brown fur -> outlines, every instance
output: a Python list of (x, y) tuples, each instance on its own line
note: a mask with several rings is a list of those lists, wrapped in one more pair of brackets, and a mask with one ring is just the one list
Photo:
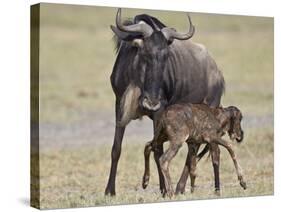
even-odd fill
[[(229, 152), (234, 163), (240, 184), (246, 190), (246, 184), (243, 179), (242, 171), (236, 159), (235, 154), (230, 144), (221, 138), (227, 131), (231, 138), (241, 141), (243, 138), (243, 134), (240, 123), (242, 118), (242, 114), (237, 108), (232, 106), (227, 108), (211, 108), (203, 104), (176, 104), (167, 108), (163, 113), (159, 120), (156, 132), (152, 141), (145, 146), (145, 156), (146, 160), (149, 160), (149, 152), (152, 150), (157, 151), (157, 148), (164, 142), (168, 140), (170, 141), (170, 146), (160, 158), (160, 164), (165, 180), (166, 192), (170, 197), (174, 194), (169, 173), (169, 164), (170, 162), (184, 142), (187, 142), (190, 150), (182, 175), (177, 187), (177, 190), (182, 190), (185, 186), (188, 174), (190, 174), (192, 191), (194, 189), (196, 162), (196, 154), (192, 154), (192, 152), (198, 153), (199, 144), (206, 143), (209, 145), (214, 168), (214, 170), (217, 169), (217, 173), (218, 175), (219, 161), (219, 149), (214, 147), (218, 145), (224, 146)], [(143, 179), (143, 185), (144, 189), (148, 185), (149, 175), (147, 175), (147, 169), (145, 172)], [(215, 183), (216, 189), (219, 188), (219, 176), (217, 176), (218, 181)], [(148, 161), (146, 162), (146, 168), (149, 168)]]

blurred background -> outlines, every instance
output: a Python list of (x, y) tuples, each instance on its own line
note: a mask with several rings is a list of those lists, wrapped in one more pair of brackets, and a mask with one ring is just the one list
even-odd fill
[[(134, 121), (127, 127), (123, 142), (123, 148), (116, 180), (117, 198), (104, 198), (103, 193), (106, 185), (110, 167), (110, 155), (114, 132), (114, 104), (115, 100), (109, 79), (116, 57), (114, 50), (113, 34), (109, 26), (115, 23), (116, 8), (51, 4), (41, 4), (40, 9), (40, 170), (41, 207), (46, 208), (76, 207), (94, 205), (164, 201), (158, 190), (158, 175), (153, 161), (149, 188), (144, 190), (140, 187), (144, 167), (143, 160), (144, 143), (152, 138), (152, 122), (146, 118), (141, 121)], [(221, 181), (223, 186), (222, 197), (263, 195), (273, 194), (273, 79), (274, 75), (273, 66), (274, 41), (273, 36), (273, 18), (190, 13), (196, 32), (191, 41), (202, 43), (206, 46), (225, 76), (226, 91), (222, 99), (223, 105), (237, 105), (244, 114), (243, 126), (245, 133), (245, 140), (241, 145), (234, 144), (240, 162), (250, 189), (243, 191), (239, 186), (230, 157), (222, 149)], [(216, 198), (213, 192), (213, 176), (211, 162), (205, 159), (198, 166), (198, 189), (194, 194), (190, 194), (188, 186), (186, 194), (174, 198), (179, 200), (188, 199)], [(122, 14), (123, 18), (133, 18), (136, 14), (146, 13), (156, 17), (167, 25), (181, 31), (187, 31), (188, 23), (185, 13), (181, 12), (123, 9)], [(174, 183), (176, 183), (184, 163), (187, 150), (185, 146), (173, 161), (171, 168)]]

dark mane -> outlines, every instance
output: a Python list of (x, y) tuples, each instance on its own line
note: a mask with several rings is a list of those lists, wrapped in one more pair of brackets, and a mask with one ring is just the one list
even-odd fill
[(137, 15), (134, 19), (134, 23), (139, 23), (137, 22), (143, 21), (147, 23), (149, 25), (156, 31), (158, 31), (167, 26), (164, 24), (156, 18), (152, 16), (145, 14), (140, 14), (142, 15)]
[[(113, 37), (113, 41), (114, 41), (115, 46), (114, 50), (115, 48), (115, 51), (116, 55), (121, 45), (122, 40), (114, 33)], [(123, 25), (127, 25), (125, 26), (133, 24), (133, 21), (130, 19), (125, 20), (123, 21)]]
[[(133, 19), (128, 19), (123, 21), (123, 25), (129, 26), (127, 25), (135, 24), (141, 21), (143, 21), (147, 23), (149, 25), (156, 31), (158, 31), (167, 26), (165, 25), (156, 18), (152, 16), (145, 14), (140, 14), (142, 15), (138, 15), (132, 20)], [(122, 40), (114, 33), (113, 39), (115, 44), (115, 52), (117, 53), (121, 45)], [(128, 34), (127, 41), (132, 40), (135, 38), (141, 38), (142, 36), (141, 34), (137, 33), (130, 33), (132, 34)], [(125, 43), (124, 44), (124, 48), (129, 47), (129, 45)]]

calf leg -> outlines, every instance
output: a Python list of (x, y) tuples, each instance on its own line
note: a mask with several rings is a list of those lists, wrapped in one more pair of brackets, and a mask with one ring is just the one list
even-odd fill
[(194, 149), (192, 151), (192, 153), (190, 163), (189, 168), (190, 166), (190, 172), (191, 188), (191, 192), (194, 192), (195, 185), (196, 173), (197, 158), (197, 154), (199, 150), (200, 144), (192, 144), (194, 145), (190, 145), (190, 148)]
[[(160, 165), (164, 178), (166, 190), (167, 190), (166, 193), (170, 199), (173, 195), (173, 189), (171, 179), (169, 172), (169, 166), (170, 162), (174, 157), (177, 153), (179, 149), (181, 146), (182, 145), (172, 141), (171, 140), (170, 146), (161, 157), (160, 160)], [(165, 196), (165, 193), (164, 194)]]
[(183, 194), (185, 192), (185, 188), (187, 180), (189, 175), (190, 168), (189, 164), (190, 165), (192, 150), (189, 148), (188, 147), (188, 151), (185, 164), (180, 178), (177, 184), (176, 189), (176, 193), (175, 193), (176, 195), (180, 193)]
[(224, 140), (220, 138), (216, 140), (217, 143), (225, 147), (228, 151), (233, 161), (235, 167), (239, 182), (240, 182), (240, 186), (245, 189), (247, 188), (246, 183), (243, 178), (242, 170), (237, 160), (236, 161), (236, 156), (234, 151), (231, 145), (231, 144)]
[[(163, 143), (165, 139), (164, 140), (160, 134), (159, 133), (161, 132), (156, 132), (157, 127), (159, 123), (158, 122), (164, 109), (160, 109), (160, 110), (156, 112), (153, 116), (153, 120), (154, 136), (154, 140), (156, 136), (158, 138), (154, 141), (152, 142), (155, 142), (153, 146), (154, 155), (154, 159), (157, 166), (157, 169), (159, 177), (159, 185), (161, 193), (163, 194), (166, 192), (165, 181), (164, 183), (164, 178), (160, 165), (160, 161), (159, 163), (160, 158), (163, 154)], [(157, 134), (159, 135), (156, 135)]]
[[(176, 190), (176, 194), (180, 194), (178, 193), (184, 194), (186, 184), (189, 174), (190, 176), (191, 168), (193, 172), (192, 176), (193, 186), (196, 178), (193, 178), (195, 176), (196, 162), (196, 156), (199, 149), (200, 145), (196, 144), (190, 142), (189, 144), (188, 142), (188, 152), (184, 168), (181, 175), (180, 179), (177, 184)], [(194, 159), (194, 155), (195, 157), (195, 162)]]
[(219, 174), (220, 158), (220, 150), (217, 144), (212, 143), (211, 145), (210, 143), (211, 155), (212, 161), (214, 173), (215, 185), (215, 190), (217, 194), (220, 194), (220, 183)]
[(144, 152), (145, 164), (145, 169), (143, 177), (142, 186), (144, 190), (148, 185), (150, 176), (150, 154), (152, 150), (152, 141), (148, 142), (147, 142), (145, 146)]
[(165, 182), (163, 174), (161, 169), (160, 162), (160, 158), (163, 154), (163, 144), (159, 144), (154, 150), (154, 159), (156, 163), (159, 177), (159, 180), (160, 190), (162, 194), (165, 194), (166, 192)]
[(206, 144), (204, 148), (197, 156), (197, 162), (199, 162), (208, 151), (209, 151), (210, 147), (209, 148), (210, 144)]

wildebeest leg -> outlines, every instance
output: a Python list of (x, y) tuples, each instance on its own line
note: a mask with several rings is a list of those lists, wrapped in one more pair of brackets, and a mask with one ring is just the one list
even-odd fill
[(120, 104), (116, 103), (116, 124), (115, 131), (114, 142), (112, 147), (111, 158), (111, 165), (110, 174), (107, 186), (105, 191), (105, 195), (114, 195), (116, 194), (115, 189), (115, 183), (117, 167), (121, 152), (122, 141), (125, 129), (125, 127), (121, 126), (118, 125), (119, 122), (121, 118), (121, 114), (120, 110), (119, 105)]
[(150, 176), (150, 154), (152, 150), (152, 141), (150, 141), (146, 143), (144, 151), (145, 165), (145, 169), (143, 177), (142, 186), (144, 190), (148, 185)]
[[(169, 172), (169, 166), (170, 162), (177, 153), (179, 149), (181, 146), (181, 144), (171, 141), (170, 146), (160, 158), (160, 163), (161, 169), (163, 173), (166, 189), (166, 193), (170, 199), (173, 195), (173, 189), (171, 180)], [(165, 193), (162, 195), (165, 196)]]
[(213, 167), (214, 172), (215, 186), (215, 191), (219, 196), (220, 192), (220, 184), (219, 173), (220, 157), (220, 150), (217, 144), (213, 143), (210, 144), (211, 155)]
[(241, 168), (237, 160), (236, 161), (236, 156), (234, 151), (231, 145), (231, 144), (224, 140), (220, 138), (215, 140), (217, 141), (216, 142), (221, 145), (225, 147), (228, 151), (233, 161), (236, 171), (238, 178), (238, 179), (240, 182), (240, 186), (245, 189), (247, 188), (246, 183), (243, 179), (242, 169)]

